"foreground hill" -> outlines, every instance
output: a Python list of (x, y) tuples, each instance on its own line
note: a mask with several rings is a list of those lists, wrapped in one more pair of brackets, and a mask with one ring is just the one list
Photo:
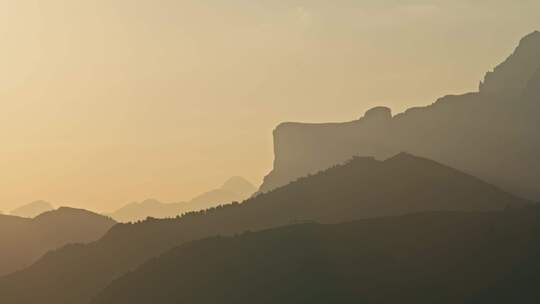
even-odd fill
[(94, 300), (92, 304), (141, 303), (167, 304), (180, 303), (201, 304), (238, 303), (279, 304), (318, 303), (427, 303), (538, 303), (540, 278), (540, 210), (535, 207), (521, 210), (464, 213), (456, 212), (425, 213), (398, 217), (372, 219), (336, 225), (305, 224), (225, 238), (217, 237), (188, 243), (146, 263), (136, 270), (116, 280)]
[(429, 158), (471, 174), (517, 195), (540, 201), (540, 135), (540, 58), (540, 32), (534, 32), (522, 39), (513, 54), (486, 76), (477, 92), (456, 96), (447, 96), (426, 107), (412, 108), (393, 117), (389, 108), (379, 107), (368, 111), (363, 117), (353, 122), (321, 124), (283, 123), (274, 130), (274, 142), (275, 158), (273, 171), (267, 176), (260, 190), (266, 192), (288, 183), (302, 176), (319, 171), (344, 161), (355, 155), (376, 157), (382, 159), (402, 151)]
[(230, 203), (236, 201), (241, 201), (247, 198), (256, 192), (256, 187), (243, 178), (239, 177), (233, 177), (225, 182), (220, 188), (203, 193), (197, 196), (188, 202), (172, 203), (163, 203), (153, 199), (149, 199), (139, 203), (137, 202), (131, 203), (121, 208), (110, 214), (111, 217), (120, 222), (133, 222), (143, 220), (148, 217), (157, 218), (168, 218), (175, 217), (184, 213), (194, 211), (198, 211), (216, 206), (220, 204)]
[(43, 213), (35, 218), (31, 219), (12, 216), (0, 216), (0, 274), (6, 274), (27, 267), (48, 251), (59, 248), (70, 243), (86, 243), (94, 241), (103, 236), (116, 222), (108, 218), (83, 210), (67, 208), (60, 208), (60, 209)]
[(152, 219), (138, 224), (118, 224), (98, 242), (87, 245), (70, 246), (47, 255), (38, 262), (25, 270), (0, 279), (0, 302), (4, 304), (24, 304), (28, 303), (53, 304), (87, 303), (113, 280), (138, 266), (149, 259), (186, 242), (216, 235), (231, 235), (249, 230), (259, 230), (298, 222), (313, 221), (324, 223), (335, 223), (370, 217), (404, 214), (423, 211), (488, 211), (522, 206), (528, 203), (502, 191), (473, 177), (432, 161), (403, 153), (384, 161), (377, 161), (371, 158), (356, 158), (345, 164), (299, 180), (269, 193), (256, 196), (240, 204), (234, 204), (197, 213), (191, 213), (177, 219), (160, 220)]
[(11, 211), (10, 214), (11, 215), (20, 217), (33, 218), (45, 212), (53, 210), (54, 208), (51, 204), (45, 201), (36, 201), (19, 207)]

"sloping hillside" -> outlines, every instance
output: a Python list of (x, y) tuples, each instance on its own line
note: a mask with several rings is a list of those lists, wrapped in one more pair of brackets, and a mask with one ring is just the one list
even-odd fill
[[(403, 153), (382, 162), (369, 158), (356, 158), (345, 164), (299, 180), (269, 193), (257, 196), (242, 203), (225, 206), (198, 213), (191, 213), (177, 219), (161, 220), (152, 219), (141, 223), (116, 225), (107, 235), (97, 242), (84, 246), (71, 246), (47, 255), (38, 262), (25, 270), (0, 279), (0, 302), (4, 304), (16, 303), (21, 304), (31, 303), (50, 304), (86, 303), (115, 278), (135, 268), (147, 260), (185, 242), (215, 235), (230, 235), (250, 230), (258, 230), (308, 221), (315, 221), (323, 223), (334, 223), (372, 217), (404, 214), (425, 211), (485, 211), (524, 206), (527, 202), (504, 192), (471, 176), (431, 161)], [(32, 293), (27, 292), (28, 288), (32, 289)]]
[(374, 219), (335, 225), (306, 224), (226, 238), (212, 238), (186, 244), (146, 263), (134, 272), (114, 281), (92, 304), (141, 303), (169, 304), (178, 303), (204, 304), (247, 303), (269, 304), (328, 303), (426, 303), (538, 303), (540, 292), (537, 287), (540, 282), (540, 262), (537, 258), (540, 253), (540, 210), (536, 208), (476, 213), (443, 212)]
[(6, 274), (27, 267), (48, 251), (56, 249), (70, 243), (86, 243), (94, 241), (103, 236), (116, 222), (108, 218), (83, 210), (67, 208), (60, 208), (60, 209), (44, 213), (33, 219), (24, 218), (12, 216), (0, 216), (0, 274)]

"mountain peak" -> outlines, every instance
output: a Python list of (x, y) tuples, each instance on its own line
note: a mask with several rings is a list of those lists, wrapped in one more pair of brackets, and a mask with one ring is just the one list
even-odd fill
[(509, 56), (504, 62), (499, 65), (491, 72), (487, 73), (484, 80), (480, 84), (480, 92), (489, 95), (504, 93), (512, 95), (517, 95), (521, 94), (535, 74), (540, 68), (540, 31), (534, 31), (521, 39), (519, 44), (512, 55)]
[(16, 216), (29, 218), (33, 218), (43, 213), (54, 209), (54, 207), (48, 202), (41, 200), (39, 200), (19, 207), (10, 212), (10, 214)]
[(392, 161), (401, 161), (408, 160), (406, 161), (413, 160), (418, 160), (422, 158), (420, 158), (407, 152), (401, 152), (385, 160), (385, 162)]
[(41, 214), (34, 218), (34, 221), (38, 222), (43, 221), (59, 219), (64, 218), (101, 218), (110, 220), (104, 216), (84, 209), (80, 209), (68, 207), (61, 207), (57, 209), (45, 212)]
[(237, 194), (241, 196), (248, 196), (256, 192), (256, 187), (251, 183), (244, 178), (239, 176), (234, 176), (229, 179), (225, 182), (221, 188), (223, 190), (229, 191), (233, 193)]
[[(42, 257), (48, 252), (56, 250), (68, 244), (93, 242), (102, 237), (116, 222), (109, 218), (85, 210), (63, 207), (56, 210), (48, 211), (33, 218), (25, 218), (14, 216), (0, 216), (0, 259), (0, 277), (29, 266)], [(0, 303), (6, 303), (5, 299), (0, 299)]]
[(522, 38), (520, 42), (520, 45), (526, 43), (540, 43), (540, 31), (536, 30)]
[(140, 205), (151, 206), (161, 206), (163, 203), (155, 199), (149, 198), (150, 199), (146, 199), (140, 203)]

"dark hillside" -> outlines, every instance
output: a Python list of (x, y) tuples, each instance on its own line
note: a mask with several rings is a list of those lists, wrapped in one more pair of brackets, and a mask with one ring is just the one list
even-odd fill
[[(57, 304), (86, 303), (115, 278), (135, 268), (143, 262), (185, 242), (216, 235), (230, 235), (248, 230), (258, 230), (304, 222), (336, 223), (364, 218), (404, 214), (427, 211), (480, 211), (497, 210), (526, 205), (526, 201), (519, 199), (473, 177), (432, 161), (406, 154), (400, 154), (385, 161), (379, 161), (369, 158), (356, 158), (347, 163), (299, 180), (269, 193), (257, 196), (242, 203), (220, 207), (197, 213), (190, 213), (178, 219), (159, 220), (153, 219), (135, 224), (118, 224), (99, 241), (86, 246), (71, 246), (49, 254), (28, 269), (0, 279), (0, 302), (4, 304), (14, 303), (21, 304)], [(28, 293), (29, 288), (34, 292)]]
[(231, 303), (289, 304), (308, 303), (427, 303), (538, 303), (540, 292), (537, 287), (540, 282), (540, 230), (539, 211), (537, 207), (521, 210), (475, 213), (443, 212), (374, 219), (335, 225), (306, 224), (224, 238), (212, 238), (186, 244), (146, 263), (134, 272), (114, 281), (92, 304), (139, 303), (171, 304), (176, 303), (208, 304)]

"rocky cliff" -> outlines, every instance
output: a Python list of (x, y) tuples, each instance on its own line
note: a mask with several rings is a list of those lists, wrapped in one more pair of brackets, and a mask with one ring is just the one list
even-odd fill
[(392, 117), (390, 109), (382, 107), (371, 109), (361, 118), (353, 122), (324, 124), (284, 123), (278, 126), (274, 132), (275, 161), (273, 170), (265, 179), (260, 191), (265, 192), (286, 184), (300, 177), (345, 161), (353, 156), (373, 156), (381, 159), (403, 151), (433, 159), (484, 179), (518, 195), (540, 201), (540, 32), (534, 32), (523, 38), (511, 56), (487, 75), (480, 85), (479, 91), (457, 96), (447, 96), (426, 107), (413, 108)]

